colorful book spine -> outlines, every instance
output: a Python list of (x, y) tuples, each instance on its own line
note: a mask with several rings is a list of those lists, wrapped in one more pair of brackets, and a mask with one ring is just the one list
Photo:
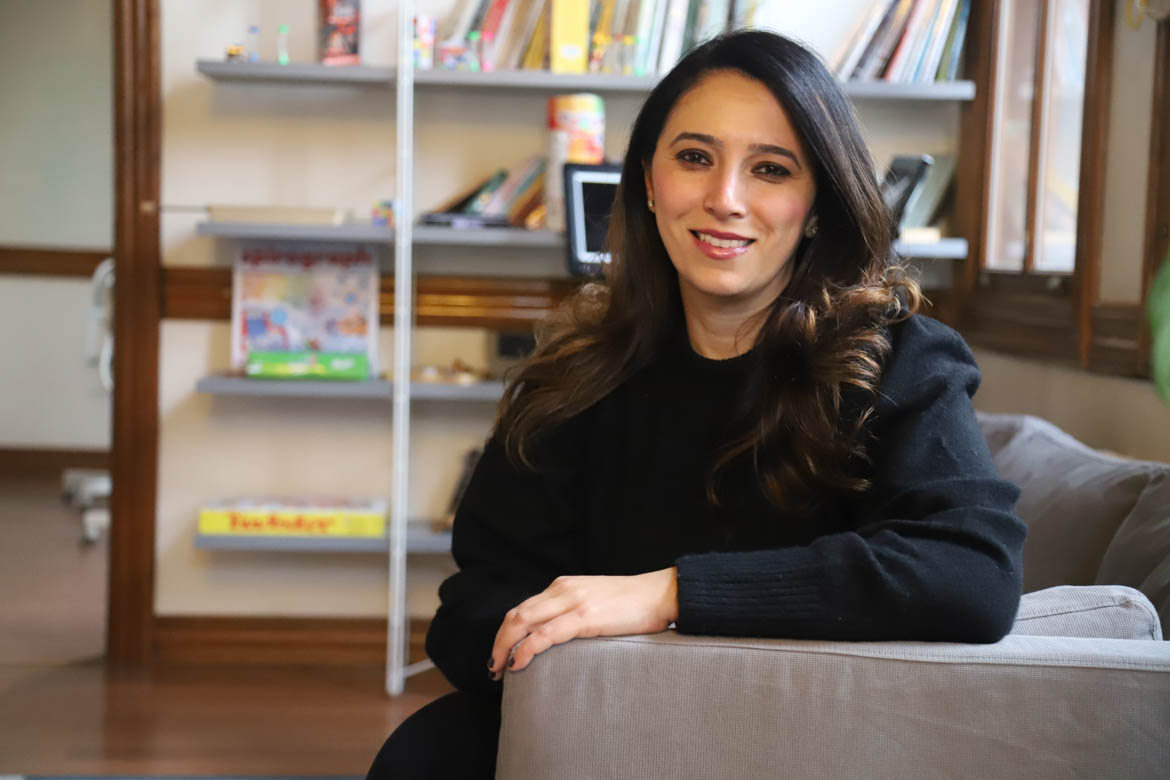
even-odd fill
[(891, 7), (862, 58), (853, 77), (860, 80), (873, 80), (883, 72), (898, 42), (902, 37), (911, 12), (914, 6), (914, 0), (898, 0)]
[(588, 55), (589, 23), (590, 19), (588, 0), (551, 0), (552, 6), (550, 32), (550, 71), (561, 73), (583, 73), (587, 71)]
[(960, 10), (956, 17), (954, 36), (944, 55), (943, 62), (940, 66), (941, 72), (941, 76), (936, 76), (936, 80), (947, 81), (952, 81), (957, 78), (962, 55), (965, 36), (968, 24), (972, 0), (963, 0)]
[(883, 80), (894, 82), (904, 81), (907, 71), (915, 66), (930, 26), (934, 10), (937, 6), (936, 0), (915, 0), (914, 7), (908, 19), (904, 30), (882, 75)]
[(930, 46), (915, 71), (911, 80), (919, 83), (933, 81), (944, 51), (959, 3), (958, 0), (943, 0), (940, 11), (936, 17), (930, 40)]
[(360, 538), (380, 538), (386, 535), (387, 511), (385, 502), (370, 502), (364, 506), (347, 505), (323, 506), (319, 502), (299, 503), (295, 501), (267, 502), (240, 501), (208, 506), (199, 511), (197, 526), (200, 535), (261, 537)]

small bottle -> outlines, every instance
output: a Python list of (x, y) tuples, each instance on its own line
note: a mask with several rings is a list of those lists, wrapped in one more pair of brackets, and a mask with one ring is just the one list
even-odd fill
[(278, 27), (277, 44), (277, 60), (279, 64), (284, 65), (289, 64), (288, 43), (289, 24), (282, 24)]
[(247, 50), (246, 57), (248, 62), (254, 63), (259, 62), (260, 58), (259, 52), (260, 46), (260, 37), (259, 26), (255, 25), (248, 26), (247, 37)]

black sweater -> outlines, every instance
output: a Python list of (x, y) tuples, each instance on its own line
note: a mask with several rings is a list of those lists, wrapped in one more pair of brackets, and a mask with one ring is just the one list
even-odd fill
[(512, 464), (497, 439), (489, 440), (455, 517), (452, 552), (460, 569), (439, 586), (440, 605), (427, 635), (426, 652), (456, 688), (498, 696), (501, 684), (489, 681), (486, 663), (505, 612), (564, 574), (629, 575), (678, 566), (679, 633), (840, 640), (927, 640), (984, 643), (999, 641), (1012, 627), (1021, 591), (1021, 552), (1026, 530), (1013, 511), (1019, 490), (998, 477), (969, 400), (981, 377), (963, 339), (939, 322), (917, 315), (890, 328), (892, 351), (887, 359), (873, 420), (868, 492), (834, 497), (814, 514), (782, 513), (767, 502), (752, 476), (750, 457), (733, 461), (719, 481), (720, 506), (712, 506), (705, 497), (709, 468), (741, 397), (742, 382), (758, 351), (720, 362), (698, 356), (685, 340), (547, 439), (538, 459), (538, 473)]

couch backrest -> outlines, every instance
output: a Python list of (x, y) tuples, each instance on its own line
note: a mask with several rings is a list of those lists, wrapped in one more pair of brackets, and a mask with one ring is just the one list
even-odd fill
[(1088, 447), (1046, 421), (1031, 416), (979, 413), (979, 421), (1000, 474), (1022, 489), (1017, 511), (1030, 530), (1024, 549), (1024, 592), (1062, 585), (1114, 584), (1131, 586), (1143, 592), (1156, 607), (1164, 624), (1170, 624), (1170, 465), (1111, 456)]

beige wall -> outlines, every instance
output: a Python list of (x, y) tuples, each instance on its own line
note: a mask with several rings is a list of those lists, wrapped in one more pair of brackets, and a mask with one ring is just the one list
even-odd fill
[[(113, 240), (112, 3), (107, 0), (4, 0), (0, 10), (0, 246), (34, 246), (54, 248), (110, 248)], [(85, 358), (91, 322), (89, 281), (46, 277), (0, 275), (0, 354), (4, 355), (3, 390), (0, 394), (0, 448), (61, 449), (108, 449), (110, 442), (110, 399), (98, 382), (96, 371)]]

